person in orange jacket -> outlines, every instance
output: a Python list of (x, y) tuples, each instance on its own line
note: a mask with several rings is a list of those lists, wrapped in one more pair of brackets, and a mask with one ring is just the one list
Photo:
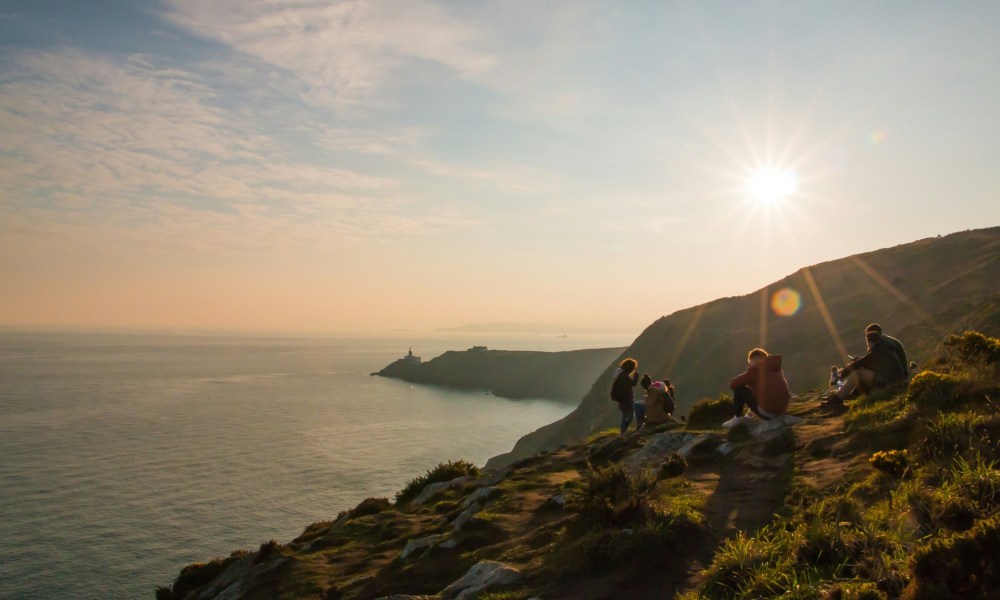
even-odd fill
[(778, 355), (769, 355), (764, 349), (756, 348), (748, 353), (748, 369), (730, 381), (730, 387), (733, 392), (734, 417), (722, 424), (726, 428), (731, 428), (744, 420), (744, 409), (747, 408), (760, 419), (772, 420), (782, 416), (786, 412), (790, 396), (787, 380), (782, 371), (782, 357)]

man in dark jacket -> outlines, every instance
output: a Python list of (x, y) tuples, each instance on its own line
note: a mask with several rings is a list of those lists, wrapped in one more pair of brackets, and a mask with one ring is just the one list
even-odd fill
[(872, 323), (866, 327), (865, 331), (866, 335), (870, 332), (874, 331), (881, 334), (881, 338), (887, 342), (892, 346), (895, 353), (903, 370), (904, 378), (908, 375), (909, 369), (909, 365), (903, 344), (896, 338), (886, 335), (878, 323)]
[(853, 394), (855, 390), (863, 391), (883, 387), (904, 379), (906, 375), (906, 363), (901, 361), (894, 345), (886, 339), (878, 330), (866, 331), (866, 340), (869, 352), (845, 366), (839, 373), (844, 382), (836, 393), (822, 400), (821, 406), (834, 408), (843, 406), (843, 401)]

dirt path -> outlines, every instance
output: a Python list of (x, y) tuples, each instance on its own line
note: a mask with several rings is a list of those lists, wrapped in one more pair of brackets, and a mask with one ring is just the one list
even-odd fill
[(852, 459), (843, 425), (843, 414), (829, 414), (819, 410), (818, 395), (814, 394), (798, 400), (791, 405), (788, 413), (802, 420), (791, 427), (794, 437), (793, 448), (786, 448), (784, 452), (749, 447), (733, 455), (730, 460), (715, 460), (693, 465), (687, 473), (689, 480), (709, 497), (704, 511), (712, 530), (715, 543), (704, 550), (693, 564), (682, 592), (697, 587), (701, 580), (700, 572), (711, 563), (713, 554), (718, 544), (742, 531), (750, 534), (771, 522), (784, 506), (785, 498), (793, 482), (821, 489), (835, 485), (842, 477)]

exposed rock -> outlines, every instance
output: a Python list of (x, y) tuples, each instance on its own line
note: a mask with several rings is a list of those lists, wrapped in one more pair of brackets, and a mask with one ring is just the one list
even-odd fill
[(626, 458), (622, 463), (633, 472), (646, 468), (658, 468), (665, 458), (674, 453), (678, 452), (696, 437), (693, 433), (674, 431), (663, 432), (649, 437), (644, 447)]
[(543, 507), (548, 508), (557, 508), (561, 509), (565, 508), (566, 504), (566, 498), (564, 494), (559, 494), (554, 496), (547, 499), (543, 505)]
[(199, 599), (234, 597), (241, 597), (247, 589), (247, 575), (253, 567), (253, 556), (248, 554), (239, 560), (232, 563), (197, 595)]
[(482, 510), (482, 506), (477, 503), (472, 503), (456, 518), (453, 524), (453, 531), (458, 532), (472, 519), (474, 515)]
[(724, 456), (730, 455), (733, 451), (737, 449), (738, 445), (731, 442), (725, 442), (716, 448), (714, 451)]
[(716, 448), (723, 442), (720, 436), (712, 434), (700, 434), (687, 442), (681, 448), (677, 450), (677, 454), (686, 460), (697, 454), (701, 454), (710, 452)]
[(462, 503), (461, 508), (465, 509), (474, 503), (477, 503), (481, 500), (486, 500), (497, 494), (500, 490), (499, 488), (490, 486), (492, 487), (483, 487), (476, 490), (469, 495)]
[(465, 600), (473, 598), (477, 595), (494, 587), (515, 583), (521, 579), (521, 573), (516, 569), (506, 564), (494, 561), (481, 561), (469, 569), (465, 575), (448, 586), (440, 593), (443, 600)]
[(422, 505), (435, 495), (440, 492), (478, 480), (476, 476), (466, 475), (444, 482), (439, 482), (426, 485), (415, 499), (410, 502), (411, 505), (416, 506)]
[(401, 559), (406, 559), (417, 552), (425, 551), (447, 539), (444, 534), (435, 534), (426, 537), (408, 541), (399, 557)]

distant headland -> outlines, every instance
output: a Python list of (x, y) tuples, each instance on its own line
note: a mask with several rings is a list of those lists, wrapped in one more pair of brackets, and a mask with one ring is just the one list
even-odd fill
[(435, 385), (459, 389), (490, 391), (495, 395), (513, 399), (538, 398), (577, 402), (587, 393), (596, 377), (621, 355), (624, 348), (591, 349), (557, 352), (491, 350), (485, 346), (475, 346), (464, 351), (450, 351), (425, 362), (410, 349), (405, 356), (373, 374), (415, 383)]

